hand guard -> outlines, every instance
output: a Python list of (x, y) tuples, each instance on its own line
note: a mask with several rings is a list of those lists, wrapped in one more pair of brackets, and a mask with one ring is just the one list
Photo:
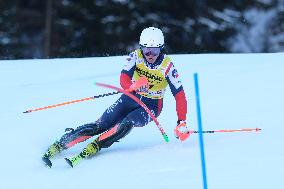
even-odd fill
[(185, 141), (190, 135), (190, 131), (187, 127), (186, 125), (186, 121), (182, 120), (178, 120), (177, 123), (177, 125), (175, 129), (174, 128), (174, 133), (176, 138), (182, 141)]
[(135, 92), (140, 93), (147, 93), (149, 89), (149, 85), (148, 84), (143, 86), (142, 86), (139, 88), (135, 90)]
[(126, 90), (129, 92), (135, 92), (133, 91), (140, 93), (147, 92), (149, 88), (149, 86), (148, 81), (146, 77), (142, 77), (140, 78), (129, 87), (130, 88)]

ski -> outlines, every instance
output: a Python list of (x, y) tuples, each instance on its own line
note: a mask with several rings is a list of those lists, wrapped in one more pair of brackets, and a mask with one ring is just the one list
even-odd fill
[[(70, 158), (64, 158), (67, 163), (73, 168), (75, 166), (82, 160), (83, 160), (84, 157), (81, 156), (81, 154), (79, 154), (75, 156)], [(42, 160), (44, 164), (47, 168), (52, 168), (53, 165), (50, 159), (46, 157), (42, 157)]]
[(52, 159), (54, 156), (62, 151), (62, 147), (60, 143), (57, 141), (56, 141), (51, 145), (50, 145), (48, 149), (44, 155), (42, 156), (42, 160), (47, 167), (50, 168), (52, 167), (52, 163), (50, 159)]
[(100, 151), (100, 148), (98, 144), (99, 137), (97, 137), (94, 141), (88, 144), (79, 154), (74, 156), (70, 158), (65, 158), (65, 161), (73, 168), (75, 166), (84, 159), (88, 158), (95, 155), (96, 154)]
[(43, 155), (42, 160), (44, 163), (46, 167), (51, 168), (52, 167), (52, 163), (50, 159), (44, 156)]
[(80, 162), (81, 162), (82, 159), (83, 161), (83, 156), (82, 158), (81, 153), (73, 157), (69, 158), (64, 158), (67, 163), (73, 168), (75, 166)]

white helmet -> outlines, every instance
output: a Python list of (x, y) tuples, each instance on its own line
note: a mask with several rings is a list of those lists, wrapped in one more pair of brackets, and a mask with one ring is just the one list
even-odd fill
[(157, 28), (153, 27), (150, 27), (146, 28), (141, 32), (139, 44), (140, 45), (144, 47), (163, 47), (164, 45), (164, 36), (161, 30)]

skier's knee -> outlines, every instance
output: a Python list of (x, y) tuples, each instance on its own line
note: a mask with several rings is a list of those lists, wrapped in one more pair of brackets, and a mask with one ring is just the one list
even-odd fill
[(125, 137), (131, 130), (133, 127), (133, 122), (129, 120), (126, 118), (120, 123), (115, 133), (107, 138), (104, 139), (98, 142), (101, 148), (107, 148), (111, 146), (114, 142), (118, 142), (121, 138)]
[(76, 128), (75, 131), (80, 135), (88, 136), (92, 136), (97, 134), (99, 130), (99, 126), (95, 123), (87, 123), (89, 124), (85, 124)]
[(130, 120), (126, 118), (119, 124), (119, 126), (118, 130), (122, 130), (120, 131), (122, 136), (123, 137), (128, 134), (133, 127), (134, 125), (133, 121)]

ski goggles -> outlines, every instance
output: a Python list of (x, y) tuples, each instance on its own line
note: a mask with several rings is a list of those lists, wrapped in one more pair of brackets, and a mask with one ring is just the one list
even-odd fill
[(145, 47), (141, 46), (141, 49), (142, 51), (145, 56), (150, 56), (151, 55), (156, 56), (160, 54), (161, 50), (161, 48), (159, 47)]

